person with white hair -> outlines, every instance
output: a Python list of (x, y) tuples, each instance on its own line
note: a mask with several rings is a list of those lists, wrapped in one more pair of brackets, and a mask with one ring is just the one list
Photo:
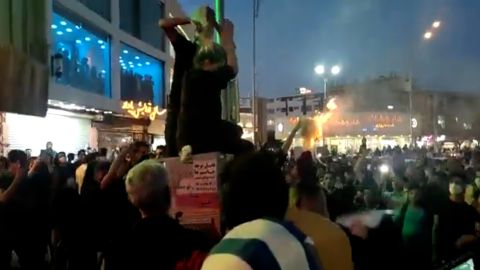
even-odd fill
[(155, 160), (146, 160), (137, 165), (130, 170), (125, 181), (126, 188), (130, 202), (141, 211), (142, 218), (134, 227), (132, 233), (129, 254), (133, 255), (129, 258), (130, 266), (125, 269), (174, 269), (178, 263), (190, 258), (194, 251), (208, 251), (210, 247), (200, 233), (194, 232), (183, 227), (174, 219), (169, 216), (170, 201), (171, 197), (168, 182), (168, 177), (165, 167)]

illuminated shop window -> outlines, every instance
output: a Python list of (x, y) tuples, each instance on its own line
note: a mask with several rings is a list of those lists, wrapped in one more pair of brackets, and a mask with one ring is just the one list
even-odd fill
[(128, 100), (150, 102), (156, 105), (163, 106), (164, 84), (164, 63), (138, 50), (124, 44), (121, 44), (120, 56), (118, 60), (121, 66), (121, 96), (122, 100)]
[(109, 97), (111, 96), (110, 83), (110, 43), (108, 35), (93, 30), (79, 20), (59, 14), (54, 12), (52, 20), (51, 32), (53, 43), (51, 50), (55, 70), (60, 66), (62, 72), (55, 77), (57, 83), (68, 85), (89, 92)]

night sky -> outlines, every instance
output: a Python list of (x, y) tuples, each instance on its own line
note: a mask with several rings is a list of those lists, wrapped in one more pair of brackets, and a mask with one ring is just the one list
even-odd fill
[[(480, 0), (260, 0), (259, 16), (257, 20), (257, 86), (260, 96), (270, 97), (293, 94), (296, 87), (304, 86), (316, 90), (322, 89), (322, 81), (313, 71), (316, 64), (332, 65), (339, 63), (342, 67), (342, 73), (336, 79), (337, 83), (359, 81), (393, 73), (404, 75), (412, 73), (419, 87), (432, 90), (476, 91), (480, 92)], [(237, 51), (240, 64), (240, 87), (242, 96), (248, 96), (252, 88), (252, 0), (225, 0), (226, 17), (230, 18), (236, 26), (236, 35)], [(188, 15), (198, 6), (206, 4), (213, 6), (213, 0), (179, 0)], [(441, 26), (430, 40), (425, 41), (422, 36), (435, 20), (442, 20)]]

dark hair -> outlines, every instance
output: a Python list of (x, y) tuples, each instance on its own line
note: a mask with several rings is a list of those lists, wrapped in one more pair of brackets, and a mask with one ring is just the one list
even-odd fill
[(69, 161), (72, 160), (76, 159), (75, 158), (75, 154), (73, 153), (68, 153), (67, 158)]
[(226, 228), (230, 229), (240, 224), (260, 218), (266, 218), (283, 219), (288, 205), (288, 186), (281, 170), (277, 165), (273, 155), (265, 152), (245, 154), (236, 158), (227, 164), (221, 178), (222, 202), (224, 220)]
[(300, 182), (304, 182), (308, 184), (309, 185), (315, 185), (317, 182), (316, 169), (315, 165), (313, 161), (312, 153), (310, 151), (306, 151), (301, 154), (301, 155), (296, 162), (298, 174), (300, 178)]
[(99, 152), (99, 156), (104, 157), (108, 156), (107, 155), (108, 149), (104, 147), (103, 147), (101, 148), (100, 148)]
[(85, 155), (86, 153), (87, 152), (83, 149), (82, 149), (77, 152), (77, 156), (81, 155), (81, 154)]
[(5, 171), (8, 167), (8, 163), (9, 163), (7, 158), (3, 156), (0, 156), (0, 169), (5, 169)]
[(11, 150), (8, 154), (8, 159), (9, 163), (14, 163), (18, 162), (20, 163), (21, 167), (25, 167), (27, 164), (27, 156), (25, 152), (21, 150)]

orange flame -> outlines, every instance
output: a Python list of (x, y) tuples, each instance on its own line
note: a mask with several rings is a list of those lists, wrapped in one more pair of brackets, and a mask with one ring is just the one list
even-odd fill
[(319, 140), (323, 138), (323, 128), (324, 126), (332, 116), (334, 111), (338, 108), (338, 106), (335, 101), (335, 98), (331, 98), (326, 105), (328, 111), (315, 116), (312, 118), (307, 120), (302, 131), (302, 136), (304, 140), (303, 146), (305, 150), (313, 150), (314, 144), (315, 146), (315, 141)]

